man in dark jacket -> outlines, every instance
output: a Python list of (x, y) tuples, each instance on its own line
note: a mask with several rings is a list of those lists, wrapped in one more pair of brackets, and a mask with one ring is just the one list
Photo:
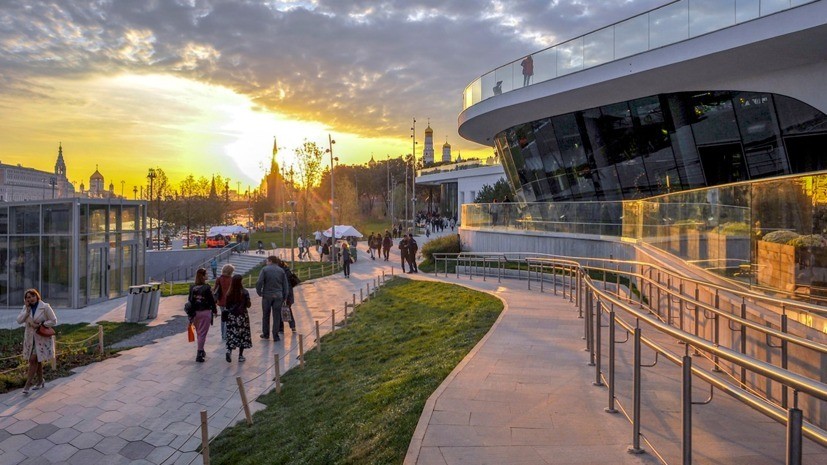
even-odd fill
[(409, 232), (407, 242), (407, 256), (409, 269), (409, 273), (418, 273), (418, 270), (416, 262), (416, 254), (418, 250), (418, 245), (414, 238)]
[(393, 240), (390, 232), (386, 229), (385, 235), (382, 242), (382, 250), (384, 261), (389, 261), (389, 256), (390, 250), (393, 244)]
[(400, 251), (401, 261), (402, 273), (405, 273), (405, 265), (407, 261), (407, 250), (408, 242), (407, 237), (403, 235), (398, 245)]
[(278, 258), (270, 255), (267, 259), (267, 265), (263, 267), (259, 275), (256, 285), (256, 294), (262, 297), (262, 306), (263, 314), (261, 339), (269, 339), (271, 313), (273, 317), (272, 328), (273, 338), (274, 342), (279, 340), (278, 332), (279, 328), (283, 326), (281, 319), (281, 310), (282, 304), (288, 297), (291, 289), (286, 273), (278, 264)]

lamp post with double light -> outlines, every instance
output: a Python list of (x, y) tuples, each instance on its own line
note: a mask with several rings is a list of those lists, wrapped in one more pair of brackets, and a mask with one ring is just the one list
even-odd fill
[(336, 257), (335, 217), (335, 208), (334, 203), (335, 199), (334, 194), (335, 193), (334, 174), (335, 163), (339, 158), (334, 157), (333, 146), (336, 143), (329, 133), (329, 148), (325, 151), (330, 153), (330, 171), (331, 193), (330, 197), (331, 219), (331, 262), (335, 263)]
[[(149, 199), (148, 206), (151, 205), (153, 190), (154, 179), (158, 176), (157, 175), (154, 168), (149, 168), (147, 177), (150, 183), (149, 190)], [(152, 250), (153, 248), (153, 240), (152, 235), (153, 225), (151, 215), (149, 215), (149, 249)]]

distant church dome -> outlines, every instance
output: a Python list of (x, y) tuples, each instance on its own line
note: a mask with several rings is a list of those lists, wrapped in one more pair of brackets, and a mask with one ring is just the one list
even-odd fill
[(431, 134), (433, 134), (433, 132), (432, 128), (428, 125), (428, 126), (425, 131), (425, 133), (426, 135)]
[(90, 180), (99, 180), (103, 181), (104, 178), (97, 168), (96, 167), (96, 171), (90, 176)]

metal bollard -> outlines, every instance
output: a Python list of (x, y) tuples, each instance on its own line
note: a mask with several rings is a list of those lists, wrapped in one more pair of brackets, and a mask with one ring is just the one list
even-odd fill
[(786, 454), (786, 465), (802, 465), (802, 437), (803, 411), (795, 407), (788, 410), (787, 429)]

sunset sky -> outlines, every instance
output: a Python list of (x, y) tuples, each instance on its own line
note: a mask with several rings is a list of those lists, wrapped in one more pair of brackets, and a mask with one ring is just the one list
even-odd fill
[(463, 87), (485, 72), (527, 54), (663, 4), (668, 0), (544, 0), (449, 1), (283, 0), (70, 0), (50, 1), (4, 0), (0, 3), (0, 162), (53, 171), (58, 145), (62, 141), (69, 180), (87, 184), (96, 164), (108, 183), (125, 181), (126, 191), (144, 183), (148, 167), (162, 167), (174, 183), (190, 173), (200, 177), (218, 173), (245, 187), (257, 185), (271, 156), (274, 136), (278, 139), (280, 163), (290, 164), (293, 150), (306, 139), (327, 146), (327, 134), (338, 140), (333, 150), (342, 163), (364, 163), (373, 155), (378, 160), (411, 152), (411, 117), (417, 117), (418, 158), (428, 118), (433, 129), (437, 155), (446, 140), (465, 157), (491, 155), (492, 149), (459, 139), (456, 125)]

